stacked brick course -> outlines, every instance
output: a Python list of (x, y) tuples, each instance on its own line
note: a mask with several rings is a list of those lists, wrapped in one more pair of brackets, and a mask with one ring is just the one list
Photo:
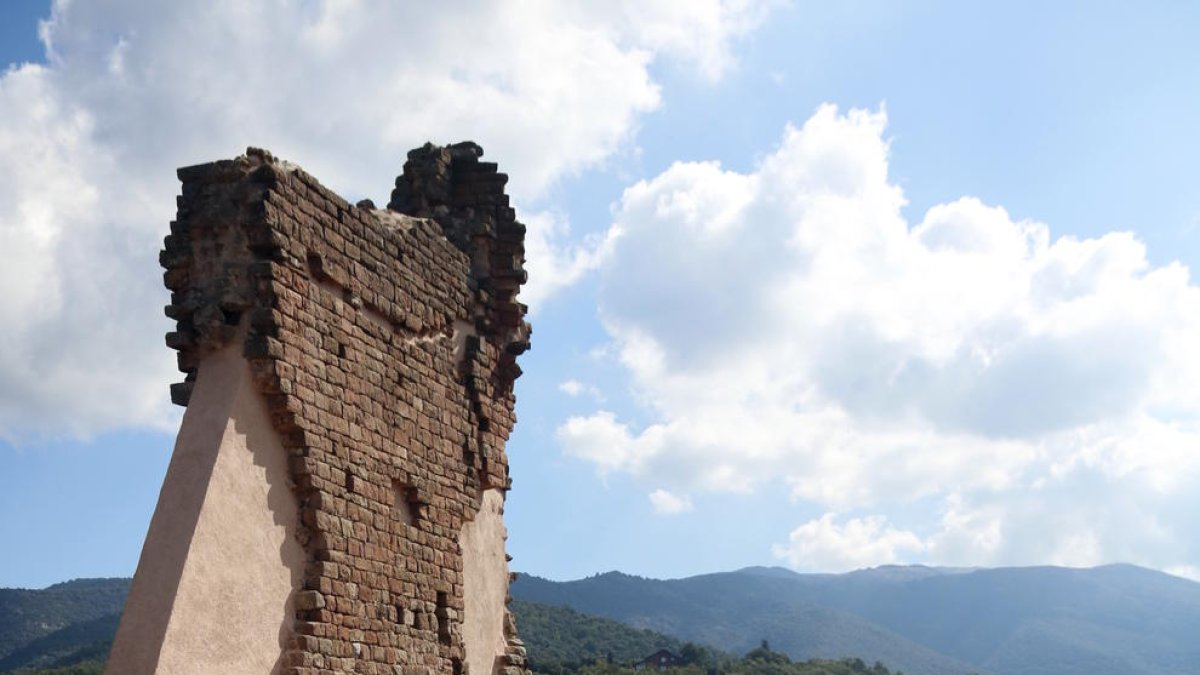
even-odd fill
[[(290, 475), (300, 507), (300, 539), (308, 557), (302, 589), (297, 589), (294, 634), (284, 661), (287, 673), (463, 673), (464, 560), (458, 542), (463, 526), (477, 515), (484, 490), (510, 488), (505, 443), (515, 423), (513, 381), (521, 374), (515, 358), (529, 346), (525, 309), (515, 297), (526, 276), (522, 269), (524, 231), (503, 193), (506, 179), (473, 143), (412, 150), (386, 211), (364, 201), (352, 206), (303, 171), (253, 147), (236, 159), (180, 169), (182, 196), (161, 259), (172, 300), (166, 311), (179, 325), (167, 338), (186, 380), (172, 387), (172, 400), (186, 406), (200, 362), (220, 347), (239, 340), (270, 410), (273, 427), (290, 455)], [(524, 671), (524, 652), (509, 614), (504, 623), (509, 648), (492, 669), (512, 674)]]

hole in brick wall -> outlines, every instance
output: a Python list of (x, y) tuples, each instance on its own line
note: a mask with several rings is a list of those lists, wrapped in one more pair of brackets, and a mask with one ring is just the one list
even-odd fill
[(343, 343), (338, 343), (337, 348), (337, 354), (339, 358), (345, 358), (347, 352), (346, 347)]
[(451, 624), (447, 593), (443, 592), (437, 592), (437, 609), (434, 616), (437, 620), (437, 629), (439, 641), (448, 646), (451, 642)]
[(223, 321), (226, 325), (232, 326), (236, 326), (240, 323), (242, 312), (237, 310), (224, 307), (221, 307), (221, 310)]
[(407, 485), (397, 480), (392, 482), (392, 508), (394, 517), (405, 525), (415, 525), (418, 511), (417, 505), (412, 502), (412, 489)]
[(452, 675), (462, 675), (463, 671), (463, 664), (461, 659), (457, 658), (452, 658)]
[(323, 268), (323, 260), (317, 253), (309, 253), (307, 256), (307, 264), (310, 272), (314, 278), (321, 279), (325, 276)]
[(344, 475), (344, 486), (346, 490), (351, 492), (354, 491), (355, 485), (355, 479), (353, 475), (350, 470), (345, 470)]

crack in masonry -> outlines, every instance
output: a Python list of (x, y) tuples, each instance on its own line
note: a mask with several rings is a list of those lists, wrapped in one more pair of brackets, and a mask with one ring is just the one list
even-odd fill
[[(446, 328), (416, 332), (409, 330), (405, 324), (388, 316), (382, 309), (364, 301), (346, 287), (324, 272), (323, 262), (319, 256), (309, 253), (307, 271), (310, 279), (331, 296), (359, 311), (363, 316), (382, 329), (403, 337), (401, 344), (431, 343), (449, 338), (454, 341), (454, 361), (459, 364), (459, 373), (469, 405), (474, 431), (474, 443), (464, 449), (464, 461), (469, 466), (468, 481), (472, 478), (478, 481), (476, 502), (482, 498), (482, 491), (494, 486), (488, 480), (488, 464), (492, 456), (485, 441), (490, 425), (484, 406), (481, 380), (476, 372), (476, 364), (482, 347), (477, 328), (469, 322), (459, 319)], [(478, 322), (484, 319), (486, 308), (477, 299), (472, 308)], [(392, 221), (406, 221), (400, 215), (390, 211)], [(510, 487), (507, 480), (503, 488)]]
[(392, 318), (382, 309), (364, 300), (351, 290), (324, 272), (320, 257), (314, 254), (307, 255), (309, 278), (323, 290), (340, 301), (356, 309), (366, 318), (378, 327), (403, 337), (405, 342), (411, 343), (436, 341), (442, 339), (454, 337), (455, 328), (453, 324), (443, 327), (425, 329), (417, 318), (410, 317), (403, 319)]

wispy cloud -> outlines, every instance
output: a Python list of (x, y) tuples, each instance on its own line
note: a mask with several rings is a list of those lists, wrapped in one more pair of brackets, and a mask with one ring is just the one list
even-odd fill
[(691, 499), (685, 495), (682, 496), (674, 494), (664, 489), (657, 489), (647, 495), (656, 513), (663, 515), (677, 515), (693, 510), (693, 505)]

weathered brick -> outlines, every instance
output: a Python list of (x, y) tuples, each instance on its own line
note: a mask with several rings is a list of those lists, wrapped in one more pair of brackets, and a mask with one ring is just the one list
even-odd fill
[[(456, 537), (479, 508), (480, 490), (511, 485), (503, 445), (512, 430), (516, 357), (528, 348), (529, 328), (516, 295), (523, 281), (524, 231), (503, 192), (508, 177), (480, 159), (482, 149), (470, 142), (441, 147), (428, 144), (411, 152), (386, 210), (350, 205), (306, 172), (253, 148), (237, 159), (179, 169), (183, 192), (161, 259), (172, 298), (167, 314), (180, 324), (167, 343), (177, 351), (186, 382), (172, 387), (172, 400), (186, 406), (199, 362), (230, 340), (239, 340), (287, 452), (307, 559), (304, 590), (295, 592), (296, 622), (284, 673), (452, 673), (462, 660), (463, 561)], [(504, 672), (524, 672), (524, 652), (509, 614), (503, 623), (510, 640)], [(393, 481), (409, 486), (404, 498), (415, 519), (411, 525), (397, 520)], [(469, 327), (466, 353), (455, 350), (456, 332)]]

